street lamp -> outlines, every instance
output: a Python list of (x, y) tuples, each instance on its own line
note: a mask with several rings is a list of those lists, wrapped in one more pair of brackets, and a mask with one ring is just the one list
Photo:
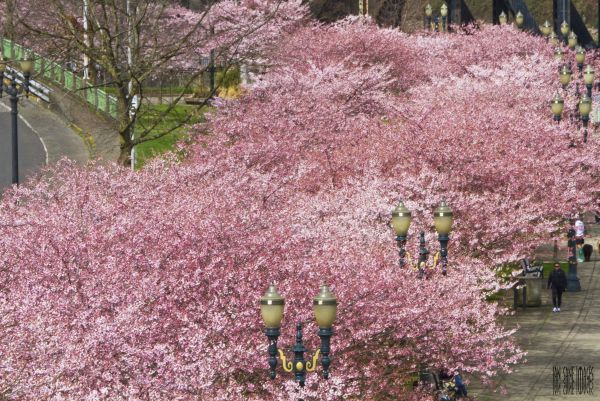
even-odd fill
[(547, 19), (542, 26), (541, 29), (542, 34), (547, 38), (549, 38), (548, 37), (552, 31), (552, 29), (551, 25)]
[(505, 12), (503, 11), (502, 11), (499, 16), (499, 24), (501, 25), (505, 25), (507, 22), (507, 16)]
[(425, 7), (426, 24), (426, 28), (430, 30), (431, 30), (431, 26), (432, 12), (433, 12), (431, 4), (428, 3)]
[(563, 61), (564, 57), (564, 53), (561, 48), (562, 47), (556, 47), (554, 53), (554, 58), (559, 61)]
[(3, 59), (0, 62), (0, 79), (2, 82), (0, 90), (0, 98), (5, 91), (9, 96), (11, 107), (11, 137), (12, 159), (12, 184), (19, 184), (18, 133), (18, 101), (20, 93), (24, 91), (27, 97), (29, 93), (29, 84), (31, 73), (33, 69), (33, 61), (27, 59), (20, 61), (20, 65), (23, 72), (24, 79), (22, 83), (22, 88), (17, 86), (16, 75), (14, 69), (11, 74), (13, 79), (9, 79), (6, 73), (7, 61)]
[(585, 61), (585, 57), (586, 55), (585, 51), (582, 46), (577, 46), (576, 51), (575, 57), (579, 72), (581, 73), (583, 69), (583, 65)]
[(400, 267), (404, 267), (405, 262), (404, 259), (406, 254), (405, 249), (406, 238), (412, 218), (410, 210), (406, 208), (406, 207), (401, 200), (392, 213), (392, 218), (391, 223), (397, 237), (396, 238), (399, 248), (399, 261)]
[(560, 27), (560, 31), (564, 41), (566, 42), (567, 40), (567, 36), (570, 30), (569, 25), (564, 19)]
[[(441, 259), (442, 270), (442, 274), (446, 275), (447, 271), (447, 247), (449, 240), (449, 235), (451, 231), (453, 222), (453, 213), (444, 200), (434, 212), (434, 222), (440, 244), (440, 251), (435, 255), (432, 269), (436, 268), (439, 260)], [(392, 213), (392, 220), (391, 224), (396, 234), (396, 240), (399, 248), (400, 264), (402, 268), (405, 264), (405, 256), (411, 261), (410, 254), (405, 249), (406, 240), (412, 217), (410, 212), (401, 201)], [(424, 232), (420, 232), (420, 237), (419, 258), (417, 266), (413, 266), (419, 269), (419, 277), (424, 277), (425, 273), (425, 266), (429, 253), (425, 245)]]
[(524, 21), (524, 17), (520, 10), (518, 11), (515, 17), (515, 22), (518, 28), (521, 29), (523, 25)]
[(592, 89), (595, 78), (595, 71), (593, 67), (589, 64), (588, 64), (583, 74), (584, 82), (586, 86), (588, 95), (591, 99), (592, 93)]
[(592, 99), (585, 92), (581, 98), (578, 106), (581, 119), (583, 123), (584, 131), (584, 142), (587, 142), (587, 129), (589, 120), (589, 116), (591, 111), (592, 105)]
[(572, 31), (571, 31), (568, 36), (568, 46), (570, 49), (574, 49), (576, 47), (577, 43), (577, 35)]
[(558, 45), (559, 41), (558, 40), (558, 35), (553, 31), (550, 32), (548, 39), (549, 43), (554, 46)]
[[(434, 23), (432, 23), (433, 10), (430, 4), (425, 5), (425, 12), (426, 20), (430, 30), (438, 30), (439, 26), (439, 18), (436, 16), (434, 19)], [(447, 29), (447, 25), (448, 7), (444, 1), (440, 8), (440, 14), (442, 21), (442, 25), (441, 30), (446, 33)]]
[(564, 108), (564, 102), (558, 91), (557, 91), (555, 95), (551, 101), (551, 109), (554, 116), (554, 120), (558, 122), (560, 122), (562, 113)]
[(563, 65), (563, 66), (560, 71), (559, 80), (563, 87), (563, 89), (566, 89), (567, 85), (570, 83), (572, 75), (572, 71), (568, 65)]
[(269, 341), (268, 352), (269, 356), (270, 378), (275, 380), (278, 354), (285, 372), (292, 373), (300, 386), (304, 387), (307, 372), (314, 372), (320, 355), (324, 379), (329, 379), (330, 353), (330, 339), (333, 334), (332, 327), (336, 317), (337, 305), (337, 300), (326, 284), (322, 285), (319, 294), (313, 299), (313, 312), (319, 328), (318, 335), (321, 340), (321, 345), (309, 361), (304, 356), (308, 351), (302, 343), (302, 323), (298, 322), (296, 328), (296, 342), (292, 350), (294, 354), (294, 361), (288, 361), (283, 350), (279, 349), (277, 344), (280, 333), (281, 322), (283, 318), (285, 301), (283, 297), (278, 293), (275, 284), (271, 284), (260, 301), (261, 316), (265, 325), (265, 333)]
[(448, 7), (444, 1), (440, 9), (440, 14), (442, 18), (442, 31), (445, 32), (447, 31), (447, 23)]

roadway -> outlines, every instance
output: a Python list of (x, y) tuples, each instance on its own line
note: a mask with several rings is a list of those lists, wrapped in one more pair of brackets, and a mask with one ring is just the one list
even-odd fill
[[(27, 177), (36, 172), (46, 164), (46, 153), (43, 145), (38, 135), (34, 132), (20, 119), (18, 120), (19, 152), (19, 182), (24, 182)], [(11, 185), (12, 179), (12, 154), (10, 113), (0, 108), (0, 194)]]

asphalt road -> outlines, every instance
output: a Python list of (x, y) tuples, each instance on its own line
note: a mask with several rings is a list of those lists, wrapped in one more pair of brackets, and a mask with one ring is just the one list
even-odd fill
[[(18, 123), (19, 167), (19, 181), (22, 182), (30, 175), (38, 170), (45, 165), (46, 155), (44, 148), (38, 136), (24, 123), (19, 119)], [(7, 187), (11, 185), (12, 179), (12, 154), (10, 113), (3, 110), (0, 114), (0, 194)]]

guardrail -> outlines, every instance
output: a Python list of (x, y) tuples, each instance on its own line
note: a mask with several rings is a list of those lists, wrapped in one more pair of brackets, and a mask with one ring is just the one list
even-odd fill
[[(34, 95), (42, 100), (46, 102), (50, 102), (50, 93), (53, 91), (38, 81), (30, 79), (29, 84), (29, 91)], [(8, 66), (4, 72), (4, 76), (12, 80), (14, 76), (16, 82), (22, 85), (24, 81), (24, 77), (21, 72), (9, 66)]]
[[(73, 72), (66, 69), (59, 64), (28, 49), (8, 39), (2, 39), (1, 48), (1, 53), (5, 58), (15, 60), (20, 60), (28, 57), (34, 59), (34, 73), (38, 76), (47, 81), (58, 85), (68, 91), (76, 94), (96, 109), (115, 119), (118, 117), (118, 99), (114, 96), (110, 95), (101, 89), (90, 87), (88, 83), (84, 79)], [(45, 99), (41, 96), (39, 97), (49, 102), (50, 89), (46, 87), (38, 81), (34, 81), (36, 84), (36, 90), (38, 93), (32, 91), (36, 96), (40, 93), (47, 98)], [(12, 71), (16, 71), (18, 77), (23, 78), (21, 73), (11, 68)]]

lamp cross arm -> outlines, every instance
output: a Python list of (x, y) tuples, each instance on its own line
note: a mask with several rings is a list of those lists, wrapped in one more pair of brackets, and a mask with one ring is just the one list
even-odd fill
[(307, 372), (312, 372), (316, 369), (318, 360), (320, 355), (320, 349), (317, 350), (310, 360), (306, 361), (306, 364), (301, 366), (298, 363), (295, 367), (292, 361), (288, 360), (282, 349), (278, 349), (279, 357), (281, 361), (284, 371), (289, 373), (297, 371), (300, 372), (305, 370)]

